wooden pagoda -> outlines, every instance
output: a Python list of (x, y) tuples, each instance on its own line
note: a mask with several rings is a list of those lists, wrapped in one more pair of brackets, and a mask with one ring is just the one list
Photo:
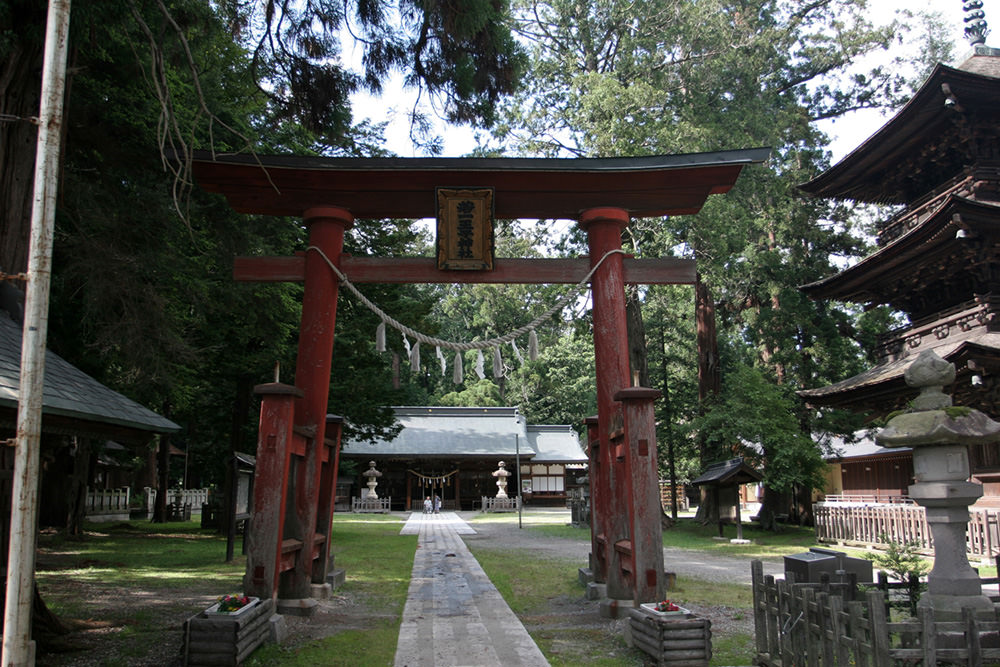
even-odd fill
[[(834, 276), (800, 287), (811, 298), (847, 301), (870, 307), (886, 304), (909, 317), (909, 325), (885, 335), (879, 343), (877, 366), (836, 384), (798, 392), (809, 404), (852, 409), (880, 416), (904, 407), (917, 393), (905, 385), (903, 373), (920, 352), (931, 348), (957, 367), (956, 381), (948, 390), (957, 404), (975, 407), (995, 417), (1000, 416), (1000, 161), (1000, 50), (978, 45), (964, 63), (957, 67), (938, 65), (914, 97), (886, 125), (835, 166), (801, 188), (811, 195), (902, 207), (879, 226), (876, 252)], [(975, 477), (984, 484), (987, 496), (1000, 496), (1000, 447), (994, 444), (975, 448), (971, 453)]]

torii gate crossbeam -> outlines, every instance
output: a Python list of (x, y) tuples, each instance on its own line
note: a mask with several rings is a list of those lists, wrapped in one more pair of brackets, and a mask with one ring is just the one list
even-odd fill
[[(578, 283), (606, 253), (621, 250), (621, 233), (633, 218), (697, 213), (709, 195), (729, 191), (744, 167), (767, 159), (768, 149), (639, 158), (584, 159), (428, 158), (327, 159), (323, 158), (194, 155), (194, 177), (205, 190), (224, 194), (234, 210), (250, 213), (301, 216), (309, 230), (309, 245), (319, 248), (352, 282), (535, 283)], [(338, 286), (337, 278), (316, 251), (289, 258), (239, 258), (234, 269), (237, 280), (304, 280), (305, 288), (295, 388), (276, 384), (257, 387), (262, 399), (253, 521), (251, 527), (245, 593), (278, 599), (280, 609), (308, 613), (313, 587), (324, 584), (329, 565), (332, 488), (339, 449), (339, 428), (334, 422), (328, 434), (326, 415)], [(624, 289), (626, 283), (694, 283), (694, 262), (673, 259), (638, 260), (611, 253), (591, 277), (598, 398), (598, 418), (587, 423), (592, 484), (592, 563), (596, 580), (605, 584), (612, 611), (619, 600), (634, 604), (655, 600), (663, 595), (663, 566), (653, 401), (660, 392), (629, 385)], [(342, 253), (343, 239), (355, 218), (432, 218), (436, 186), (487, 187), (494, 189), (497, 218), (575, 219), (587, 233), (591, 257), (577, 260), (496, 260), (493, 271), (440, 271), (427, 259), (352, 258)]]

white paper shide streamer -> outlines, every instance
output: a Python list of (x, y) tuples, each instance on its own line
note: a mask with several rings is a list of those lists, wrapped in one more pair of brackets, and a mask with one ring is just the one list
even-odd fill
[[(382, 319), (376, 330), (376, 351), (386, 352), (386, 324), (402, 333), (402, 340), (411, 368), (416, 369), (420, 368), (420, 344), (434, 345), (443, 375), (447, 365), (442, 349), (454, 351), (453, 382), (460, 385), (464, 380), (463, 353), (469, 350), (477, 350), (476, 374), (481, 379), (485, 378), (482, 350), (493, 349), (493, 376), (499, 379), (504, 371), (500, 346), (509, 343), (518, 362), (524, 364), (524, 358), (515, 341), (521, 335), (528, 334), (528, 358), (534, 362), (538, 356), (538, 342), (536, 328), (543, 322), (562, 309), (582, 291), (596, 271), (608, 257), (614, 254), (626, 254), (620, 249), (608, 251), (575, 286), (557, 300), (553, 306), (527, 324), (503, 336), (482, 341), (468, 342), (453, 342), (425, 335), (405, 325), (391, 317), (359, 291), (321, 249), (311, 245), (306, 250), (318, 253), (338, 278), (341, 284), (360, 300), (362, 304)], [(415, 342), (411, 347), (408, 337), (413, 337)]]

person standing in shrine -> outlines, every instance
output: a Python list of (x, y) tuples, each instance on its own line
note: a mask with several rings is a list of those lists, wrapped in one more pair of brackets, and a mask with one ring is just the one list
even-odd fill
[(432, 497), (428, 496), (425, 498), (423, 511), (426, 515), (426, 513), (432, 513), (432, 503), (431, 498)]
[(441, 500), (439, 496), (435, 494), (433, 504), (433, 513), (440, 513), (441, 504)]

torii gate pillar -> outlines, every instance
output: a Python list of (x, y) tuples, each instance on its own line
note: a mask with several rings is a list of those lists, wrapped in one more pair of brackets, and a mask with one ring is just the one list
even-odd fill
[[(306, 454), (296, 467), (294, 482), (294, 507), (287, 517), (286, 532), (290, 529), (301, 536), (303, 544), (294, 567), (283, 580), (278, 592), (280, 599), (310, 599), (313, 577), (314, 551), (318, 536), (323, 538), (319, 551), (323, 553), (329, 530), (329, 515), (321, 533), (317, 529), (318, 509), (317, 500), (320, 487), (339, 283), (323, 256), (316, 252), (306, 254), (305, 279), (299, 343), (297, 355), (295, 384), (304, 394), (296, 401), (295, 425), (307, 435)], [(309, 230), (310, 246), (317, 248), (333, 263), (338, 263), (343, 249), (345, 231), (353, 225), (354, 217), (347, 209), (335, 207), (315, 207), (304, 212), (303, 219)]]
[(308, 614), (314, 611), (313, 584), (325, 585), (329, 567), (331, 514), (340, 444), (339, 420), (327, 415), (339, 282), (325, 261), (340, 262), (345, 233), (355, 221), (351, 212), (335, 207), (309, 208), (302, 217), (309, 230), (310, 247), (319, 250), (306, 253), (304, 272), (305, 283), (294, 388), (279, 384), (259, 386), (258, 393), (263, 394), (254, 503), (255, 515), (252, 525), (245, 591), (261, 597), (278, 598), (278, 609), (286, 613)]
[[(629, 387), (629, 368), (625, 305), (624, 257), (618, 252), (607, 257), (592, 277), (593, 323), (598, 412), (596, 434), (588, 426), (588, 438), (596, 469), (591, 472), (592, 500), (592, 562), (597, 580), (606, 583), (608, 603), (602, 606), (602, 614), (617, 618), (619, 601), (649, 602), (663, 590), (663, 563), (659, 513), (645, 506), (650, 498), (658, 498), (655, 449), (655, 426), (652, 419), (652, 400), (648, 400), (648, 409), (623, 409), (620, 393)], [(621, 233), (631, 220), (628, 212), (620, 208), (595, 208), (583, 212), (578, 223), (587, 232), (592, 266), (610, 252), (621, 249)], [(639, 443), (634, 434), (641, 434), (647, 453), (651, 441), (653, 455), (633, 460)], [(644, 517), (655, 516), (655, 525), (646, 527)], [(643, 549), (634, 549), (632, 544), (644, 544)]]

